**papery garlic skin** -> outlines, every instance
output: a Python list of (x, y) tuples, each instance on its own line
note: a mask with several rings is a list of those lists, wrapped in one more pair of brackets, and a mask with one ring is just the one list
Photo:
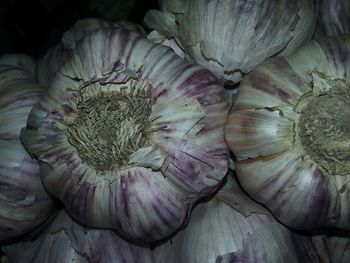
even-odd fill
[(289, 57), (271, 59), (258, 67), (244, 78), (239, 88), (234, 107), (228, 118), (225, 130), (225, 137), (228, 145), (237, 158), (237, 175), (244, 189), (256, 200), (267, 206), (279, 220), (289, 226), (302, 229), (309, 229), (329, 225), (350, 229), (348, 198), (349, 189), (347, 185), (350, 174), (349, 152), (347, 146), (349, 142), (349, 128), (347, 120), (350, 116), (350, 92), (348, 79), (350, 51), (350, 38), (345, 36), (340, 38), (329, 38), (310, 42)]
[(87, 262), (112, 263), (148, 263), (152, 262), (150, 249), (147, 245), (135, 244), (129, 243), (121, 238), (112, 230), (100, 229), (91, 229), (80, 225), (73, 220), (62, 210), (58, 215), (36, 238), (9, 245), (2, 247), (10, 263), (83, 263)]
[(63, 201), (67, 209), (76, 220), (89, 226), (112, 228), (128, 238), (139, 240), (157, 240), (169, 235), (182, 225), (195, 201), (215, 191), (228, 169), (228, 150), (224, 140), (224, 124), (227, 115), (226, 96), (216, 77), (206, 69), (186, 62), (168, 48), (153, 43), (139, 34), (122, 28), (110, 27), (87, 34), (74, 50), (73, 54), (51, 81), (47, 95), (32, 109), (23, 138), (27, 148), (41, 161), (43, 183), (49, 191)]
[(158, 31), (152, 30), (146, 37), (155, 43), (156, 43), (160, 44), (164, 46), (170, 47), (176, 54), (182, 58), (185, 58), (186, 54), (184, 49), (177, 38), (175, 37), (167, 39), (164, 35), (160, 34)]
[(350, 33), (350, 2), (346, 0), (339, 0), (335, 1), (329, 0), (320, 0), (319, 3), (318, 26), (318, 32), (327, 36), (338, 36)]
[(0, 241), (3, 241), (18, 237), (32, 230), (48, 218), (53, 211), (53, 204), (49, 196), (41, 183), (39, 165), (36, 160), (29, 155), (22, 144), (20, 136), (21, 130), (26, 124), (27, 118), (32, 107), (42, 96), (44, 92), (44, 88), (37, 84), (34, 73), (36, 66), (36, 62), (31, 58), (25, 55), (10, 54), (0, 57), (0, 139)]
[(88, 18), (79, 20), (68, 30), (63, 34), (61, 42), (57, 45), (48, 50), (39, 60), (38, 63), (37, 75), (40, 85), (46, 86), (50, 85), (50, 81), (58, 71), (61, 66), (71, 57), (76, 45), (85, 35), (97, 30), (104, 28), (114, 27), (128, 29), (137, 32), (141, 35), (146, 35), (144, 29), (139, 25), (135, 24), (131, 22), (112, 22), (97, 18)]
[(154, 249), (153, 258), (156, 263), (169, 262), (198, 263), (221, 262), (225, 263), (234, 262), (266, 263), (283, 262), (288, 258), (288, 262), (321, 262), (313, 245), (310, 238), (306, 236), (302, 236), (294, 233), (276, 221), (270, 213), (260, 205), (252, 201), (246, 194), (242, 192), (233, 178), (228, 178), (228, 182), (211, 200), (200, 203), (194, 208), (188, 225), (185, 229), (181, 230), (165, 242)]
[(267, 58), (277, 55), (288, 55), (313, 36), (316, 23), (316, 10), (312, 1), (300, 0), (289, 0), (277, 1), (269, 0), (259, 1), (255, 0), (251, 1), (234, 0), (230, 1), (222, 0), (213, 0), (209, 1), (195, 0), (186, 1), (180, 0), (166, 0), (159, 3), (162, 11), (152, 10), (147, 13), (144, 20), (149, 27), (158, 31), (167, 38), (177, 37), (185, 50), (187, 59), (208, 68), (228, 84), (236, 83), (240, 81), (243, 74), (250, 71)]

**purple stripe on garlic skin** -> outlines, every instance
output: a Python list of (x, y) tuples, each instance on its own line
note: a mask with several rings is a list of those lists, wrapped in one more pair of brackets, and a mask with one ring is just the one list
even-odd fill
[(276, 263), (288, 261), (297, 263), (310, 262), (321, 262), (314, 246), (311, 241), (310, 237), (297, 234), (276, 221), (269, 211), (257, 203), (253, 202), (239, 187), (233, 176), (229, 174), (224, 186), (208, 201), (198, 203), (193, 210), (187, 226), (172, 236), (157, 244), (153, 252), (153, 262), (161, 263), (165, 262), (170, 263), (181, 262), (185, 263), (234, 262), (263, 262)]
[(265, 0), (261, 1), (254, 0), (250, 1), (234, 0), (230, 1), (216, 0), (205, 1), (197, 0), (186, 1), (180, 0), (171, 1), (165, 0), (160, 2), (160, 10), (149, 10), (144, 19), (145, 24), (154, 30), (148, 37), (159, 43), (175, 40), (179, 42), (180, 48), (175, 47), (175, 51), (183, 49), (185, 58), (209, 69), (227, 84), (234, 84), (239, 82), (244, 74), (252, 70), (266, 59), (273, 56), (282, 56), (290, 54), (304, 43), (312, 38), (316, 24), (316, 8), (313, 1), (298, 0), (278, 1)]
[(242, 185), (251, 197), (267, 206), (280, 221), (288, 226), (299, 229), (311, 229), (323, 226), (333, 226), (350, 230), (349, 188), (348, 183), (350, 174), (348, 129), (346, 121), (349, 117), (350, 109), (348, 78), (350, 53), (350, 39), (345, 36), (336, 38), (327, 38), (309, 43), (288, 57), (270, 59), (245, 76), (239, 87), (234, 107), (228, 118), (225, 130), (226, 142), (237, 158), (237, 175)]
[[(52, 79), (46, 95), (33, 109), (29, 117), (23, 136), (26, 147), (42, 162), (41, 171), (43, 182), (50, 193), (62, 200), (67, 210), (78, 222), (95, 227), (111, 228), (129, 239), (149, 241), (159, 240), (172, 233), (184, 223), (192, 206), (199, 198), (209, 195), (217, 189), (228, 168), (228, 150), (224, 140), (224, 124), (227, 116), (226, 95), (220, 83), (214, 75), (201, 67), (184, 61), (168, 48), (149, 41), (140, 34), (121, 27), (109, 27), (87, 33), (76, 45), (71, 56)], [(131, 109), (126, 117), (124, 111)]]
[(15, 244), (4, 246), (3, 249), (8, 260), (12, 263), (69, 263), (73, 262), (80, 263), (90, 262), (109, 263), (122, 263), (126, 262), (135, 263), (148, 263), (152, 262), (150, 248), (146, 245), (128, 243), (117, 235), (114, 231), (101, 229), (93, 229), (87, 228), (78, 224), (74, 221), (62, 209), (54, 220), (35, 238), (31, 240), (25, 240)]
[(0, 222), (0, 241), (7, 241), (11, 239), (16, 238), (34, 229), (49, 217), (53, 210), (53, 204), (51, 199), (44, 189), (40, 177), (40, 169), (36, 160), (32, 159), (23, 146), (21, 140), (21, 130), (26, 124), (27, 118), (32, 107), (43, 95), (44, 89), (36, 83), (34, 72), (35, 72), (36, 62), (30, 57), (23, 55), (10, 54), (0, 57), (0, 91), (1, 95), (0, 110)]
[(302, 229), (313, 228), (327, 224), (330, 219), (333, 215), (329, 214), (331, 207), (332, 195), (336, 195), (336, 189), (329, 185), (330, 181), (323, 173), (316, 169), (316, 164), (310, 162), (311, 160), (302, 161), (297, 153), (285, 152), (287, 153), (281, 153), (277, 156), (269, 156), (260, 159), (256, 158), (254, 162), (246, 161), (238, 162), (236, 167), (237, 173), (245, 176), (239, 176), (239, 180), (246, 191), (256, 200), (264, 200), (264, 204), (271, 209), (276, 217), (284, 223), (292, 227)]

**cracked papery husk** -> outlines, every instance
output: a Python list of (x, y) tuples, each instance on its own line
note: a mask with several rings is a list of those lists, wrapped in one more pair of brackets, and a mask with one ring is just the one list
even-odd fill
[(147, 26), (159, 32), (164, 38), (177, 40), (185, 50), (186, 59), (208, 68), (227, 84), (234, 84), (239, 82), (244, 74), (250, 71), (266, 59), (272, 56), (282, 56), (290, 54), (313, 36), (316, 23), (316, 9), (313, 1), (303, 0), (285, 0), (281, 1), (263, 0), (244, 1), (240, 0), (229, 1), (223, 0), (213, 0), (209, 1), (195, 0), (186, 1), (180, 0), (166, 0), (160, 2), (161, 11), (157, 10), (151, 10), (145, 16), (144, 21)]
[(65, 207), (77, 221), (92, 227), (112, 228), (128, 239), (151, 241), (161, 239), (173, 232), (184, 223), (193, 204), (200, 198), (208, 195), (217, 189), (228, 168), (228, 150), (224, 140), (224, 125), (227, 115), (226, 94), (215, 75), (198, 65), (189, 64), (168, 48), (154, 43), (140, 34), (122, 27), (111, 26), (88, 32), (75, 45), (71, 53), (50, 80), (47, 94), (32, 111), (22, 137), (28, 150), (41, 161), (42, 180), (49, 192), (63, 201)]
[(198, 203), (194, 208), (188, 226), (180, 231), (156, 247), (153, 252), (153, 261), (159, 263), (165, 262), (170, 263), (176, 262), (191, 263), (219, 262), (224, 263), (240, 262), (259, 263), (276, 263), (288, 261), (293, 263), (314, 262), (322, 262), (310, 237), (295, 233), (278, 222), (267, 209), (251, 200), (240, 188), (230, 173), (224, 186), (208, 201)]
[(110, 263), (122, 263), (126, 262), (135, 263), (151, 263), (151, 252), (149, 246), (144, 244), (130, 243), (122, 239), (112, 230), (88, 228), (80, 225), (76, 222), (62, 209), (54, 220), (37, 236), (31, 239), (26, 239), (16, 243), (4, 246), (2, 248), (8, 261), (12, 263), (85, 263), (89, 262)]
[(0, 57), (0, 92), (1, 96), (0, 105), (0, 214), (0, 241), (6, 241), (20, 236), (34, 229), (49, 217), (53, 210), (53, 204), (51, 199), (45, 190), (41, 182), (38, 162), (30, 156), (22, 144), (20, 136), (21, 130), (25, 126), (30, 111), (34, 104), (41, 98), (44, 93), (44, 88), (39, 85), (35, 78), (36, 61), (29, 56), (17, 54), (8, 54)]
[(327, 36), (338, 36), (350, 33), (350, 2), (347, 0), (339, 0), (335, 1), (329, 0), (320, 0), (319, 3), (318, 21), (317, 32), (319, 34), (323, 34)]
[(97, 30), (110, 27), (121, 28), (131, 30), (134, 32), (138, 32), (141, 36), (146, 34), (144, 30), (140, 25), (130, 22), (125, 21), (115, 22), (105, 20), (98, 18), (87, 18), (85, 19), (79, 20), (70, 28), (63, 35), (60, 43), (55, 46), (51, 48), (39, 59), (38, 64), (37, 75), (38, 81), (40, 85), (46, 86), (50, 85), (50, 81), (58, 71), (61, 66), (71, 57), (77, 44), (85, 35)]
[(240, 182), (245, 190), (256, 200), (267, 206), (280, 221), (289, 226), (300, 229), (311, 229), (326, 225), (350, 229), (349, 184), (350, 175), (349, 148), (350, 89), (348, 76), (350, 61), (350, 40), (349, 36), (334, 38), (325, 38), (306, 44), (293, 54), (284, 58), (271, 58), (246, 76), (239, 87), (234, 107), (228, 118), (225, 130), (226, 142), (236, 157), (236, 171)]

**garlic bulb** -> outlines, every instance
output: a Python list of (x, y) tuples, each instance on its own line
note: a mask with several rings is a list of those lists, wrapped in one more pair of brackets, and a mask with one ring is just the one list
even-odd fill
[(312, 37), (316, 23), (316, 10), (312, 1), (304, 0), (284, 0), (280, 1), (268, 0), (254, 0), (250, 1), (234, 0), (212, 0), (208, 1), (196, 0), (164, 0), (159, 2), (162, 11), (152, 10), (147, 13), (144, 20), (149, 27), (158, 31), (167, 38), (178, 38), (185, 50), (188, 59), (197, 63), (209, 69), (227, 83), (235, 83), (239, 82), (243, 74), (250, 71), (267, 58), (276, 55), (286, 55), (291, 53), (303, 43)]
[(350, 2), (347, 0), (336, 0), (338, 1), (330, 0), (319, 0), (319, 6), (318, 25), (320, 33), (322, 33), (328, 36), (339, 36), (345, 34), (350, 33)]
[(46, 95), (32, 110), (23, 137), (26, 147), (41, 161), (42, 179), (48, 191), (63, 201), (67, 209), (76, 220), (90, 226), (112, 228), (128, 238), (139, 240), (157, 240), (169, 235), (182, 225), (195, 201), (214, 192), (228, 169), (228, 150), (224, 140), (224, 124), (227, 116), (226, 95), (215, 76), (204, 68), (187, 63), (168, 48), (153, 43), (137, 33), (118, 27), (109, 27), (89, 33), (77, 44), (71, 57), (59, 70), (51, 81)]
[(226, 142), (237, 158), (236, 168), (239, 180), (244, 188), (253, 198), (267, 206), (277, 218), (288, 226), (306, 229), (329, 225), (350, 229), (349, 187), (350, 171), (350, 142), (349, 138), (350, 100), (349, 78), (350, 60), (350, 36), (336, 38), (329, 38), (309, 43), (288, 57), (271, 59), (258, 67), (244, 78), (239, 87), (233, 110), (229, 115), (225, 131)]
[(151, 257), (150, 249), (144, 245), (131, 244), (118, 237), (114, 231), (101, 229), (91, 229), (81, 226), (75, 222), (62, 210), (54, 220), (46, 228), (43, 232), (38, 235), (35, 239), (9, 245), (2, 247), (10, 263), (87, 263), (85, 262), (114, 263), (151, 263)]
[(154, 262), (160, 263), (164, 262), (171, 263), (200, 263), (221, 262), (278, 263), (287, 261), (295, 263), (314, 262), (321, 262), (313, 245), (309, 237), (296, 234), (291, 231), (276, 221), (270, 213), (260, 205), (254, 202), (245, 195), (240, 189), (235, 181), (229, 177), (228, 181), (220, 191), (209, 201), (200, 203), (193, 210), (188, 226), (179, 232), (164, 243), (155, 248), (153, 256)]
[(21, 130), (26, 124), (27, 118), (32, 107), (41, 97), (44, 92), (43, 88), (37, 84), (34, 75), (36, 63), (32, 58), (24, 55), (5, 55), (0, 58), (0, 92), (1, 96), (0, 105), (0, 158), (0, 241), (11, 239), (19, 236), (33, 229), (43, 222), (52, 212), (52, 201), (46, 192), (41, 182), (39, 172), (39, 165), (26, 151), (21, 142), (20, 135)]

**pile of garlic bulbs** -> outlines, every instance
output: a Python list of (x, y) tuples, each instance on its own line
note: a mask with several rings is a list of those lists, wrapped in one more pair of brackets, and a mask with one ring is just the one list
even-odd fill
[(0, 263), (60, 262), (183, 262), (187, 263), (244, 262), (254, 263), (305, 262), (348, 262), (350, 235), (350, 102), (350, 39), (348, 27), (350, 8), (346, 1), (272, 0), (159, 0), (159, 10), (148, 10), (143, 25), (128, 21), (108, 21), (98, 18), (81, 19), (63, 34), (62, 40), (37, 59), (21, 54), (0, 56)]

